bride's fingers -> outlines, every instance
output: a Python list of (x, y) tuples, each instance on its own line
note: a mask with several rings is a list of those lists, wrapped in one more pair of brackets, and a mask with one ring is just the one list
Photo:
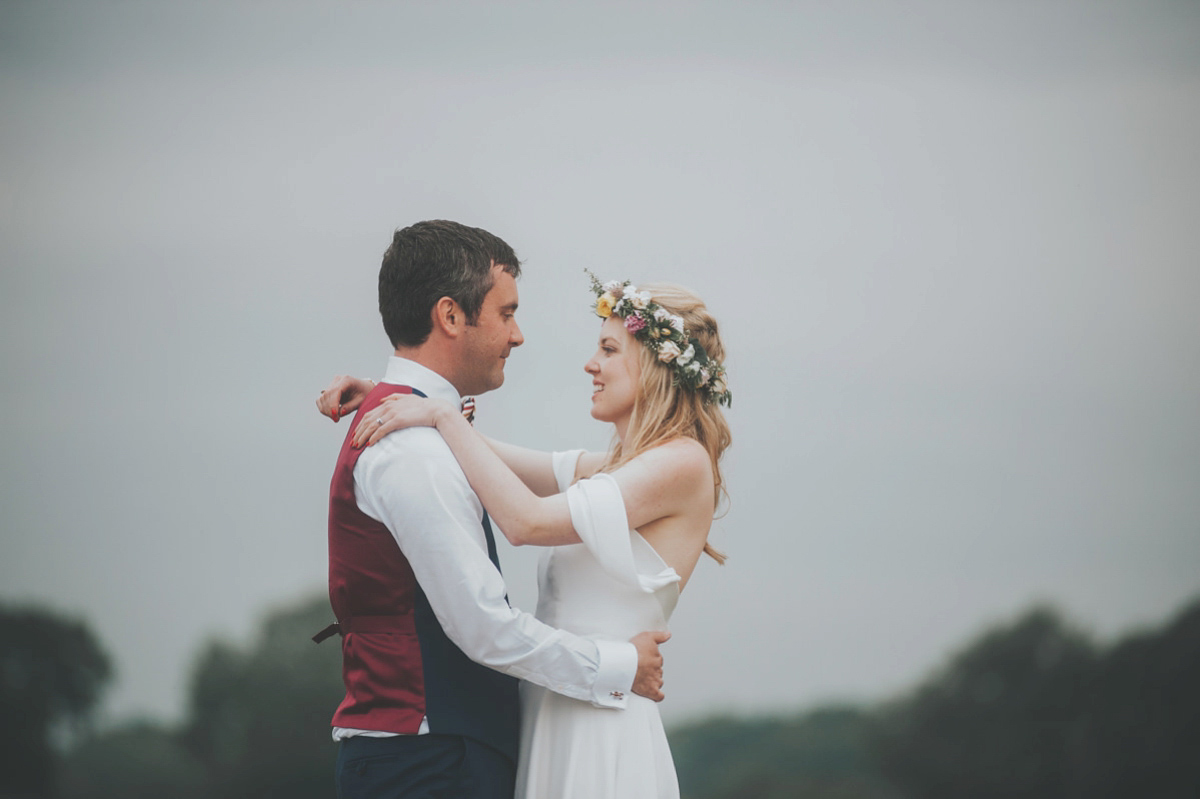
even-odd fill
[(344, 397), (348, 390), (350, 378), (338, 374), (320, 393), (318, 399), (318, 410), (336, 422), (344, 415), (342, 405)]
[(393, 394), (383, 399), (379, 405), (363, 416), (356, 430), (352, 440), (354, 446), (359, 448), (372, 446), (388, 434), (400, 429), (417, 426), (434, 426), (433, 413), (434, 405), (428, 400), (405, 394)]
[(388, 410), (377, 409), (372, 411), (369, 416), (364, 418), (356, 431), (356, 447), (368, 447), (378, 442), (383, 436), (400, 426), (388, 423), (392, 416)]
[(357, 448), (364, 446), (370, 433), (377, 424), (376, 420), (380, 417), (380, 412), (376, 409), (365, 415), (356, 428), (352, 440), (352, 445)]
[(334, 419), (329, 400), (329, 393), (327, 389), (321, 392), (318, 396), (316, 403), (317, 408), (320, 413), (332, 419)]
[(385, 419), (386, 415), (381, 415), (369, 428), (365, 444), (368, 447), (373, 445), (394, 428), (388, 428)]
[(339, 415), (344, 416), (357, 409), (362, 404), (366, 397), (364, 393), (355, 392), (352, 386), (347, 386), (340, 391), (337, 396), (337, 401), (339, 405)]
[(383, 399), (377, 407), (366, 414), (360, 422), (353, 440), (353, 445), (359, 447), (371, 444), (375, 441), (367, 441), (368, 437), (379, 424), (379, 419), (390, 410), (388, 406), (396, 395), (390, 395)]

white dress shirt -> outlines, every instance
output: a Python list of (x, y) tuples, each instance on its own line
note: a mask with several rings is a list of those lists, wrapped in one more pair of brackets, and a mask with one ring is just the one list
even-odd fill
[[(508, 604), (503, 579), (487, 555), (482, 506), (446, 443), (433, 427), (416, 427), (395, 431), (362, 452), (354, 468), (355, 499), (361, 511), (387, 527), (399, 545), (446, 635), (473, 661), (598, 707), (624, 709), (637, 668), (637, 649), (627, 641), (584, 638), (548, 626)], [(462, 398), (446, 379), (414, 361), (392, 356), (382, 382), (415, 387), (431, 398), (445, 399), (458, 406)], [(334, 727), (334, 739), (377, 732)], [(428, 732), (428, 719), (424, 721), (419, 732)]]

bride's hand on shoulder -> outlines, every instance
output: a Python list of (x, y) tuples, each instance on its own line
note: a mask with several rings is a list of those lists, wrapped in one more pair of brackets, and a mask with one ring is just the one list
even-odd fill
[(352, 444), (356, 447), (370, 446), (395, 430), (418, 426), (435, 427), (441, 414), (459, 415), (459, 410), (446, 400), (428, 399), (412, 394), (392, 394), (383, 399), (379, 405), (364, 415), (353, 436)]
[(337, 375), (319, 395), (316, 403), (318, 411), (336, 422), (359, 407), (366, 397), (375, 386), (373, 381), (345, 375)]

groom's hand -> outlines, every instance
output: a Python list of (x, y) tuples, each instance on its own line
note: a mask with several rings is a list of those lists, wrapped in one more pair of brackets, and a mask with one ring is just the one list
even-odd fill
[(668, 632), (656, 632), (648, 631), (639, 634), (630, 640), (638, 651), (638, 666), (632, 688), (633, 692), (657, 702), (662, 701), (665, 697), (662, 691), (663, 681), (663, 659), (659, 651), (659, 644), (666, 642), (672, 635)]

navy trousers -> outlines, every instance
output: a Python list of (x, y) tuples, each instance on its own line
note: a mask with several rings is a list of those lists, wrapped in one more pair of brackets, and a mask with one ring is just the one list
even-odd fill
[(516, 766), (508, 757), (486, 745), (462, 736), (427, 734), (381, 738), (353, 737), (340, 742), (336, 771), (338, 799), (513, 799)]

